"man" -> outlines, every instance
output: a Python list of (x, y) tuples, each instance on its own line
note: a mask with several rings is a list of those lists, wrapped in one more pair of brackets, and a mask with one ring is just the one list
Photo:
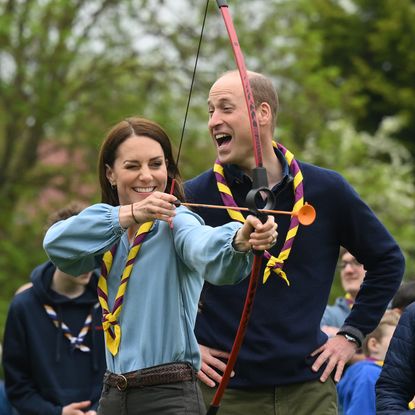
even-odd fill
[[(88, 415), (95, 415), (102, 387), (102, 381), (105, 369), (104, 343), (101, 320), (101, 310), (98, 306), (97, 291), (97, 275), (89, 273), (75, 277), (60, 271), (49, 261), (34, 269), (31, 276), (33, 286), (24, 290), (15, 296), (11, 303), (7, 318), (4, 339), (3, 362), (5, 377), (6, 392), (11, 403), (20, 415), (72, 415), (84, 413)], [(56, 220), (63, 219), (78, 213), (81, 209), (74, 205), (57, 213)]]
[(330, 337), (336, 335), (340, 328), (343, 324), (349, 314), (354, 303), (365, 275), (365, 271), (363, 265), (358, 262), (355, 257), (342, 247), (340, 255), (340, 277), (342, 286), (345, 292), (345, 296), (337, 298), (334, 305), (328, 305), (324, 313), (321, 323), (322, 330)]
[[(222, 402), (221, 415), (238, 414), (337, 414), (336, 387), (330, 375), (338, 382), (345, 364), (361, 345), (364, 335), (372, 331), (377, 325), (402, 278), (404, 261), (401, 251), (389, 233), (346, 181), (338, 173), (300, 162), (291, 161), (290, 153), (281, 148), (274, 149), (272, 142), (278, 106), (277, 96), (270, 80), (259, 74), (250, 72), (249, 77), (255, 101), (263, 151), (264, 166), (267, 170), (269, 186), (277, 197), (276, 209), (290, 211), (304, 202), (301, 195), (303, 189), (305, 201), (313, 205), (317, 212), (317, 220), (310, 226), (297, 228), (291, 216), (281, 215), (276, 217), (280, 238), (270, 253), (274, 258), (264, 264), (271, 273), (266, 283), (259, 286), (245, 340), (235, 367), (235, 374)], [(186, 194), (189, 202), (216, 204), (227, 204), (230, 196), (239, 207), (244, 205), (247, 192), (251, 189), (251, 170), (255, 166), (248, 117), (241, 81), (236, 70), (222, 75), (211, 88), (208, 101), (209, 115), (208, 127), (217, 150), (218, 162), (214, 173), (211, 169), (186, 183)], [(210, 387), (220, 380), (225, 361), (231, 348), (243, 306), (248, 280), (233, 287), (216, 287), (206, 284), (201, 297), (201, 309), (195, 328), (203, 356), (203, 362), (199, 378)], [(339, 334), (329, 339), (320, 329), (320, 323), (328, 298), (336, 266), (340, 246), (344, 246), (364, 265), (367, 273), (354, 307)], [(216, 226), (231, 220), (227, 211), (202, 208), (197, 211), (209, 225)], [(208, 402), (215, 389), (204, 388)]]

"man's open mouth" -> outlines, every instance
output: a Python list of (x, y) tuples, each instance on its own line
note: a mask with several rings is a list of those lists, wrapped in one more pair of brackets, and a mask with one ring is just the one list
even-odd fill
[(227, 143), (231, 141), (232, 140), (232, 136), (225, 134), (219, 134), (215, 136), (216, 141), (218, 145), (218, 147), (221, 147), (222, 145)]

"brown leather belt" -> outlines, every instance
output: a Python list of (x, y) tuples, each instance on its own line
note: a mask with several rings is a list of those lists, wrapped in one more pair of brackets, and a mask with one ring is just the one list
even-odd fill
[(190, 364), (184, 363), (173, 363), (171, 364), (165, 364), (139, 370), (122, 374), (117, 374), (107, 371), (104, 376), (104, 384), (117, 388), (122, 391), (131, 388), (136, 388), (188, 381), (196, 379), (196, 374)]

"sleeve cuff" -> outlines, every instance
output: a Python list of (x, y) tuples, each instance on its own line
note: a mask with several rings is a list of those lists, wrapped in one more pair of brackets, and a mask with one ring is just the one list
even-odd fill
[(364, 339), (365, 336), (363, 334), (360, 330), (354, 327), (346, 325), (342, 326), (337, 334), (347, 334), (352, 337), (356, 339), (360, 347), (362, 346)]

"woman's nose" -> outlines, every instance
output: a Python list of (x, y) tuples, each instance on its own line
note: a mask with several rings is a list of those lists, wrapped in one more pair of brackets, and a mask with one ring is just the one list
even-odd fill
[(150, 169), (145, 167), (143, 168), (141, 168), (139, 172), (139, 179), (143, 181), (148, 181), (152, 179), (152, 175)]

